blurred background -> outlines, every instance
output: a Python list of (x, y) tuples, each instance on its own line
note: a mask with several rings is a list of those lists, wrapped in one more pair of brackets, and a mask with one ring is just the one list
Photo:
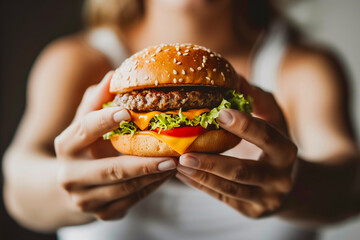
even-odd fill
[[(35, 1), (14, 0), (10, 1), (0, 1), (1, 34), (0, 41), (0, 153), (0, 159), (11, 140), (24, 110), (27, 78), (30, 69), (37, 56), (43, 47), (51, 41), (59, 37), (76, 32), (82, 27), (81, 10), (82, 0), (67, 0), (57, 1), (39, 0)], [(352, 113), (358, 139), (360, 139), (360, 40), (360, 0), (282, 0), (287, 15), (292, 19), (315, 41), (323, 43), (330, 47), (338, 54), (350, 76), (350, 88), (352, 103)], [(21, 228), (6, 214), (2, 201), (0, 201), (0, 239), (4, 240), (13, 239), (19, 240), (26, 239), (56, 239), (54, 235), (37, 234)], [(360, 216), (343, 223), (324, 229), (321, 234), (320, 240), (351, 240), (360, 238)], [(2, 186), (2, 175), (0, 175), (0, 186)]]

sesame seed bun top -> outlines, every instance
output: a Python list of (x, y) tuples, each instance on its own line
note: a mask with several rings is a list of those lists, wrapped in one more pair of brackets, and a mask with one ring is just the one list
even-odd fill
[(133, 90), (148, 88), (174, 86), (205, 86), (231, 88), (235, 88), (238, 84), (237, 74), (227, 60), (223, 58), (218, 54), (204, 47), (191, 44), (162, 44), (150, 47), (136, 53), (124, 61), (119, 68), (117, 68), (111, 80), (110, 89), (110, 93), (120, 93), (129, 92)]

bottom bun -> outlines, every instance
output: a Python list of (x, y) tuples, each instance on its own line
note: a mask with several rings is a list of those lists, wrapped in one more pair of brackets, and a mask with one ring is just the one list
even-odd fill
[[(181, 155), (170, 147), (170, 146), (154, 137), (149, 135), (138, 135), (136, 134), (131, 137), (130, 135), (113, 135), (111, 138), (111, 142), (115, 149), (120, 152), (124, 154), (131, 155), (152, 157), (173, 156), (179, 156)], [(239, 143), (241, 139), (234, 135), (229, 132), (219, 129), (221, 130), (214, 130), (208, 131), (200, 135), (189, 147), (185, 152), (199, 152), (218, 153), (223, 152), (235, 146)]]

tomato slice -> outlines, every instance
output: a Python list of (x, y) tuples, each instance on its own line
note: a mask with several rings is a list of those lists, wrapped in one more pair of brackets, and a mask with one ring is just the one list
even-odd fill
[[(196, 127), (188, 126), (183, 126), (185, 127), (174, 128), (170, 130), (162, 130), (159, 134), (176, 137), (188, 137), (200, 135), (206, 131), (206, 129), (201, 126), (194, 126)], [(154, 131), (158, 133), (158, 129), (156, 129), (152, 131)]]

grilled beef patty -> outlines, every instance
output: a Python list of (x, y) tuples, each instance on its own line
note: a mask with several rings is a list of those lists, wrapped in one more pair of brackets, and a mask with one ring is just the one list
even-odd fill
[(139, 112), (160, 111), (176, 110), (181, 108), (184, 110), (190, 109), (211, 108), (218, 106), (221, 102), (223, 98), (223, 94), (221, 90), (222, 89), (209, 87), (201, 88), (193, 88), (188, 89), (184, 88), (176, 89), (159, 88), (149, 89), (118, 94), (114, 100), (115, 105), (123, 107), (133, 111)]

